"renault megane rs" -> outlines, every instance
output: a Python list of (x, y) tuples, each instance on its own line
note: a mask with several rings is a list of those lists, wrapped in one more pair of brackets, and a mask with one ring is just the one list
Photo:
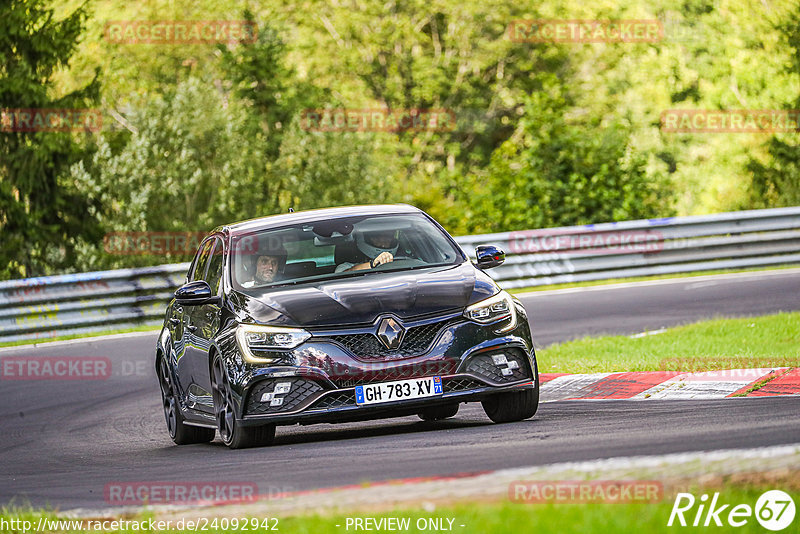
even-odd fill
[(222, 441), (232, 449), (270, 444), (278, 425), (345, 422), (416, 414), (425, 421), (455, 417), (461, 402), (480, 402), (493, 422), (519, 421), (534, 416), (538, 405), (538, 369), (524, 306), (482, 271), (504, 263), (504, 252), (491, 245), (478, 246), (474, 265), (450, 235), (432, 217), (408, 205), (334, 208), (277, 215), (218, 227), (200, 244), (185, 281), (167, 308), (164, 325), (157, 342), (155, 362), (169, 434), (176, 444), (210, 442), (218, 432)]

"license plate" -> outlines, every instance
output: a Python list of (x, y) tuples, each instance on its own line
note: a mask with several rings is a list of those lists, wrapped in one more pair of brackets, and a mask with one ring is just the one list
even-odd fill
[(373, 404), (401, 400), (414, 399), (442, 395), (442, 382), (441, 377), (430, 377), (356, 386), (356, 403), (360, 405)]

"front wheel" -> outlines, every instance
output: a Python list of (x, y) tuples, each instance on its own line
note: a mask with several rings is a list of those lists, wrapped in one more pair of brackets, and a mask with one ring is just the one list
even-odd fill
[(492, 396), (482, 401), (482, 405), (486, 414), (493, 422), (498, 423), (521, 421), (534, 416), (538, 410), (540, 382), (538, 372), (538, 365), (534, 356), (533, 362), (534, 384), (534, 389), (500, 394)]
[(482, 405), (487, 416), (495, 423), (500, 423), (520, 421), (534, 416), (538, 408), (539, 393), (538, 388), (536, 389), (494, 395), (482, 401)]
[(275, 424), (249, 427), (242, 426), (235, 416), (234, 404), (230, 386), (221, 357), (215, 357), (212, 368), (212, 396), (214, 404), (215, 415), (220, 436), (224, 444), (232, 449), (256, 447), (269, 445), (273, 442), (275, 434)]
[(175, 444), (181, 445), (211, 442), (215, 436), (215, 430), (187, 425), (179, 409), (176, 392), (165, 356), (160, 356), (158, 367), (158, 376), (162, 398), (162, 405), (169, 435)]

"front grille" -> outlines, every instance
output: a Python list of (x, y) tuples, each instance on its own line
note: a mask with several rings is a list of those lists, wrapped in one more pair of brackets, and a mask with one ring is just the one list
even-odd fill
[(428, 351), (442, 329), (454, 323), (453, 318), (424, 325), (408, 328), (403, 337), (401, 345), (397, 349), (389, 350), (372, 332), (352, 334), (331, 335), (325, 336), (341, 345), (359, 359), (365, 361), (381, 361), (406, 358), (422, 355)]
[(443, 382), (443, 392), (446, 393), (461, 391), (466, 391), (483, 387), (485, 387), (485, 385), (473, 379), (456, 377), (455, 378), (445, 379)]
[(342, 392), (329, 394), (320, 399), (312, 405), (309, 409), (323, 409), (336, 408), (356, 405), (355, 394), (353, 390), (348, 392)]
[[(311, 396), (323, 390), (321, 386), (315, 382), (301, 378), (278, 378), (263, 380), (250, 389), (246, 406), (246, 415), (261, 415), (288, 412), (293, 410)], [(283, 399), (282, 405), (272, 406), (270, 401), (261, 402), (262, 394), (273, 392), (276, 384), (291, 382), (290, 392), (275, 395)]]
[[(472, 357), (466, 367), (466, 371), (475, 374), (492, 382), (497, 383), (510, 383), (522, 380), (530, 377), (528, 366), (526, 359), (518, 349), (506, 349), (476, 355)], [(508, 363), (497, 364), (493, 362), (492, 355), (504, 354)], [(515, 366), (510, 362), (516, 362), (516, 368), (510, 369)]]
[[(336, 408), (356, 405), (355, 392), (351, 390), (332, 393), (324, 396), (312, 404), (309, 408), (310, 410)], [(467, 391), (484, 387), (485, 385), (478, 381), (470, 378), (458, 377), (443, 379), (443, 393), (447, 393), (461, 391)]]
[(370, 372), (364, 372), (355, 376), (350, 375), (343, 377), (338, 377), (332, 376), (331, 381), (339, 388), (353, 387), (356, 385), (407, 379), (430, 376), (440, 376), (454, 373), (457, 366), (457, 362), (449, 361), (432, 361), (414, 365), (397, 366)]

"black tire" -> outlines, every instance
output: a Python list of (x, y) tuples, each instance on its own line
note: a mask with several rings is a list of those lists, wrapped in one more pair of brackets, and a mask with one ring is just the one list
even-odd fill
[(536, 413), (538, 409), (540, 383), (539, 385), (538, 366), (534, 357), (534, 389), (500, 394), (492, 396), (482, 401), (482, 405), (487, 416), (495, 423), (502, 423), (520, 421), (533, 417)]
[(174, 384), (165, 357), (159, 356), (158, 376), (162, 397), (162, 405), (169, 435), (175, 444), (180, 445), (207, 443), (213, 440), (216, 432), (212, 429), (187, 425), (178, 405)]
[(538, 389), (494, 395), (482, 401), (483, 408), (489, 418), (496, 423), (502, 423), (520, 421), (532, 417), (537, 411), (539, 398)]
[(212, 367), (212, 395), (216, 420), (221, 439), (226, 446), (232, 449), (238, 449), (265, 446), (269, 445), (273, 442), (275, 434), (275, 424), (256, 426), (244, 426), (236, 419), (233, 400), (227, 375), (221, 357), (215, 357)]
[(445, 405), (428, 408), (419, 413), (418, 416), (425, 421), (434, 421), (446, 419), (455, 416), (459, 409), (459, 403)]

